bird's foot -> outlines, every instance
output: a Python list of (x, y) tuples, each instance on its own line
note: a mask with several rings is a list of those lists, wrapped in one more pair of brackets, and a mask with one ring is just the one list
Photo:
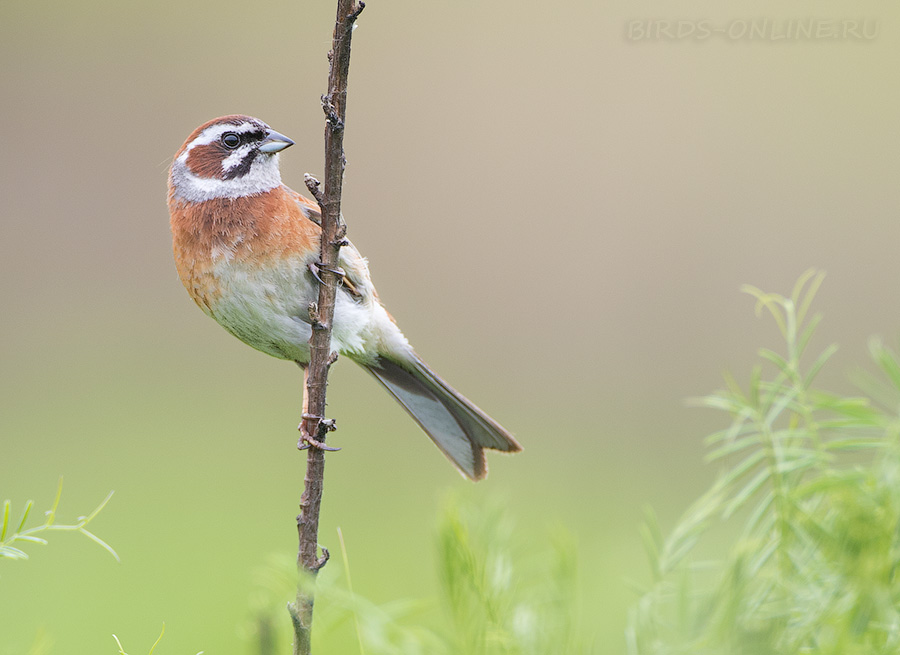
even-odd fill
[(318, 558), (313, 573), (318, 572), (322, 568), (323, 568), (330, 558), (330, 554), (327, 548), (323, 546), (319, 546), (322, 552), (322, 556)]
[(311, 448), (329, 452), (336, 452), (341, 450), (341, 448), (328, 446), (324, 443), (312, 438), (313, 437), (303, 436), (298, 442), (298, 450), (307, 450)]
[[(333, 452), (340, 451), (342, 448), (327, 446), (324, 441), (324, 437), (328, 432), (336, 430), (335, 420), (326, 418), (318, 415), (310, 414), (304, 412), (302, 415), (302, 420), (298, 428), (301, 433), (301, 437), (298, 442), (298, 450), (306, 450), (312, 448), (324, 451)], [(316, 438), (312, 437), (307, 425), (307, 421), (316, 421)]]
[(313, 262), (307, 265), (312, 274), (319, 283), (324, 285), (325, 283), (322, 279), (319, 274), (320, 271), (327, 271), (333, 273), (340, 280), (346, 275), (345, 271), (340, 267), (332, 268), (326, 267), (320, 263), (316, 262)]

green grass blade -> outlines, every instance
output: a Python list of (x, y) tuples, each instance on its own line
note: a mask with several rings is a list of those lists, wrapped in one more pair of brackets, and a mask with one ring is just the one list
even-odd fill
[(3, 545), (5, 546), (0, 546), (0, 556), (5, 557), (11, 559), (28, 559), (28, 555), (23, 551), (14, 547), (7, 545)]
[(900, 389), (900, 364), (891, 350), (884, 346), (880, 339), (872, 338), (869, 343), (870, 352), (873, 358), (890, 380), (896, 389)]
[(761, 444), (760, 438), (758, 432), (754, 434), (734, 440), (721, 446), (710, 452), (704, 457), (705, 461), (712, 462), (726, 457), (746, 449)]
[(161, 631), (157, 639), (152, 646), (148, 654), (148, 655), (152, 655), (157, 646), (161, 641), (165, 632), (165, 623), (163, 623)]
[(114, 491), (111, 490), (101, 503), (86, 517), (81, 520), (81, 525), (83, 526), (89, 523), (103, 510), (114, 494)]
[(760, 388), (762, 371), (761, 366), (757, 365), (752, 368), (751, 372), (749, 388), (749, 393), (750, 407), (755, 408), (760, 408)]
[(827, 361), (837, 352), (838, 348), (836, 344), (832, 344), (820, 355), (810, 367), (810, 368), (803, 380), (803, 386), (805, 389), (810, 387), (812, 382), (818, 374)]
[(8, 499), (4, 501), (4, 506), (2, 528), (0, 528), (0, 543), (5, 542), (9, 522), (10, 514), (10, 509), (11, 503)]
[(756, 474), (738, 493), (734, 495), (726, 505), (723, 511), (723, 518), (729, 518), (759, 491), (769, 479), (771, 472), (767, 469), (763, 469)]
[(48, 527), (54, 524), (59, 503), (60, 502), (63, 485), (63, 477), (61, 476), (58, 483), (57, 492), (51, 508), (47, 513), (46, 524)]
[(800, 300), (800, 295), (804, 286), (816, 273), (816, 269), (812, 268), (807, 268), (798, 278), (795, 283), (790, 297), (794, 304), (799, 304)]
[[(825, 277), (823, 270), (816, 273), (815, 269), (809, 269), (798, 281), (795, 286), (793, 295), (794, 303), (798, 305), (797, 315), (798, 323), (802, 323)], [(802, 300), (798, 304), (799, 295), (802, 288), (810, 277), (813, 277)]]
[(747, 410), (734, 418), (731, 425), (727, 429), (718, 431), (706, 437), (704, 441), (707, 446), (723, 441), (730, 442), (756, 431), (754, 426), (746, 421), (750, 416), (752, 410)]
[(730, 486), (745, 475), (766, 458), (766, 453), (762, 450), (758, 450), (745, 458), (738, 464), (723, 474), (722, 480), (725, 485)]
[(759, 356), (773, 364), (783, 372), (789, 374), (792, 369), (790, 364), (779, 354), (767, 348), (761, 348), (758, 352)]
[(18, 527), (16, 530), (17, 533), (21, 532), (24, 528), (26, 522), (34, 503), (32, 500), (27, 501), (24, 509), (23, 514)]
[(798, 338), (797, 345), (797, 351), (798, 357), (803, 355), (810, 341), (822, 319), (822, 314), (817, 314), (812, 317), (803, 330)]
[(798, 393), (797, 389), (789, 389), (775, 400), (763, 419), (765, 425), (772, 426), (785, 409), (794, 401)]
[(785, 319), (783, 306), (784, 298), (777, 294), (772, 294), (766, 293), (751, 285), (743, 285), (740, 290), (756, 298), (757, 302), (754, 310), (757, 316), (760, 316), (763, 308), (768, 309), (779, 328), (784, 338), (787, 339), (788, 334)]
[(108, 544), (100, 538), (82, 527), (79, 532), (99, 545), (112, 555), (117, 562), (121, 562), (121, 559), (115, 550)]
[[(353, 590), (349, 559), (347, 552), (345, 541), (343, 535), (342, 530), (339, 526), (337, 530), (342, 557), (342, 561), (348, 589), (350, 594), (354, 594)], [(359, 613), (354, 608), (352, 611), (354, 623), (360, 655), (365, 655), (364, 641), (360, 625)]]
[(856, 438), (852, 437), (842, 439), (836, 439), (825, 442), (823, 446), (826, 450), (847, 452), (874, 449), (883, 449), (889, 445), (884, 439), (870, 439), (863, 437)]

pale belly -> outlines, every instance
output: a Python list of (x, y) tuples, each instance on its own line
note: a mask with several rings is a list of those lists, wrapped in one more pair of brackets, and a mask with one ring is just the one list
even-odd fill
[[(318, 297), (318, 284), (304, 263), (296, 266), (286, 262), (268, 268), (248, 267), (222, 258), (213, 263), (206, 275), (211, 277), (209, 287), (218, 290), (200, 305), (212, 317), (229, 332), (250, 346), (275, 357), (305, 363), (309, 361), (309, 340), (311, 333), (309, 306)], [(368, 361), (380, 348), (384, 310), (372, 296), (357, 302), (344, 291), (338, 290), (331, 349), (361, 362)], [(392, 322), (389, 326), (399, 334)]]

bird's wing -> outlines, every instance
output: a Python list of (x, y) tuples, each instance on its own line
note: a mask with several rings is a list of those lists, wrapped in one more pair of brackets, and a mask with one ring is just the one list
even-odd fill
[[(341, 280), (341, 286), (355, 301), (362, 301), (371, 296), (377, 296), (371, 282), (366, 259), (351, 244), (340, 249), (339, 264), (345, 273)], [(291, 189), (286, 188), (290, 195), (295, 201), (303, 216), (317, 225), (321, 225), (321, 211), (317, 202)]]
[(295, 201), (304, 217), (321, 226), (321, 213), (318, 203), (285, 186), (284, 188)]

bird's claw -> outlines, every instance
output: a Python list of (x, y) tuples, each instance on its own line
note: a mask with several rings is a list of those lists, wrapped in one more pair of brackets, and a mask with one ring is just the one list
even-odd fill
[(298, 450), (307, 450), (311, 448), (329, 452), (336, 452), (341, 450), (341, 448), (328, 446), (324, 443), (307, 436), (302, 436), (298, 443)]
[(327, 548), (320, 546), (322, 552), (322, 556), (317, 559), (316, 565), (314, 571), (316, 572), (323, 568), (330, 558), (330, 554)]
[[(298, 450), (306, 450), (312, 448), (324, 451), (333, 452), (340, 451), (342, 448), (328, 446), (324, 443), (324, 436), (327, 432), (336, 430), (335, 420), (304, 412), (302, 415), (302, 420), (298, 428), (301, 433), (301, 437), (298, 443)], [(317, 420), (317, 434), (323, 438), (322, 440), (311, 437), (309, 431), (305, 423), (309, 420)]]
[(326, 267), (317, 262), (312, 262), (308, 264), (309, 270), (318, 282), (323, 285), (325, 284), (319, 274), (320, 271), (327, 271), (336, 275), (339, 281), (346, 275), (345, 271), (340, 267), (332, 268)]

